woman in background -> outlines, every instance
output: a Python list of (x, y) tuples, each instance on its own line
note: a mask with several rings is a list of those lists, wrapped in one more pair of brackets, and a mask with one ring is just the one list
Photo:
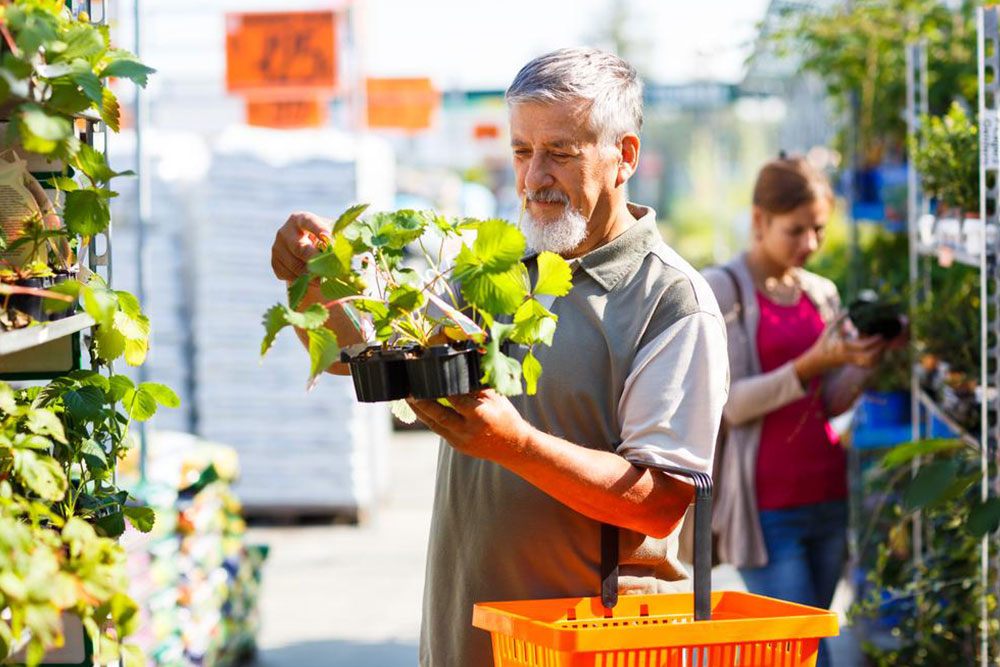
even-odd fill
[[(750, 592), (822, 608), (829, 608), (845, 562), (847, 517), (846, 456), (828, 420), (848, 410), (889, 343), (879, 336), (851, 339), (846, 333), (835, 283), (802, 267), (821, 244), (835, 202), (827, 177), (800, 157), (782, 157), (767, 163), (760, 171), (754, 188), (751, 248), (726, 265), (704, 271), (727, 321), (731, 379), (730, 395), (724, 410), (724, 438), (717, 456), (716, 500), (712, 527), (719, 537), (717, 548), (720, 559), (738, 567)], [(819, 667), (830, 664), (825, 648), (820, 647)]]

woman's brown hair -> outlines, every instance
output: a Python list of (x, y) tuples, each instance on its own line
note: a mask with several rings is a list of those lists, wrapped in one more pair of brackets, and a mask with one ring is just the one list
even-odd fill
[(788, 157), (782, 156), (765, 164), (759, 172), (753, 191), (753, 204), (771, 214), (783, 214), (791, 212), (800, 206), (825, 198), (832, 205), (834, 201), (833, 191), (826, 176), (804, 158), (796, 156)]

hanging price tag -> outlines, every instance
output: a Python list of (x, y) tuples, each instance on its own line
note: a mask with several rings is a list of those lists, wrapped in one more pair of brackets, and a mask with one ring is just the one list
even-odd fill
[(226, 18), (226, 87), (231, 92), (284, 93), (291, 91), (333, 91), (336, 85), (336, 26), (334, 13), (327, 11), (310, 12), (228, 14)]
[(980, 126), (980, 147), (983, 167), (987, 169), (1000, 169), (1000, 118), (997, 110), (984, 110), (981, 115)]

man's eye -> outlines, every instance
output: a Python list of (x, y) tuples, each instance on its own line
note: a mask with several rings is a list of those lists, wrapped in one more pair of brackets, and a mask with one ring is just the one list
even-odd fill
[(562, 153), (553, 153), (553, 157), (556, 159), (567, 159), (571, 157), (570, 155)]

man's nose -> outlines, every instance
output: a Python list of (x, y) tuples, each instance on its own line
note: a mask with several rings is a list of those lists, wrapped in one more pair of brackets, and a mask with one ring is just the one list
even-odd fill
[(555, 183), (548, 169), (544, 156), (535, 153), (528, 163), (524, 177), (525, 187), (529, 190), (535, 190), (552, 186)]

